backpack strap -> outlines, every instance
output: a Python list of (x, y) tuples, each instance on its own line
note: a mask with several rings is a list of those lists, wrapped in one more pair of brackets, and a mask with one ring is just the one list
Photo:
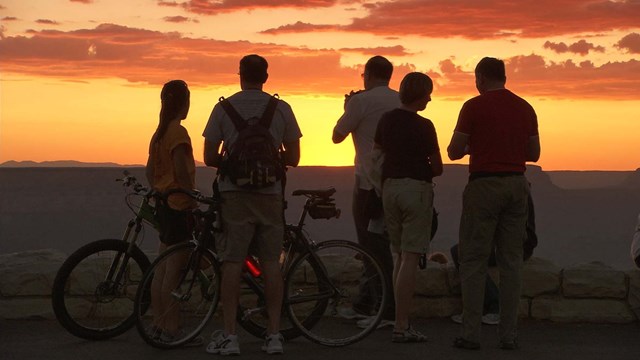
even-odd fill
[(238, 133), (247, 126), (246, 120), (242, 118), (235, 108), (232, 105), (229, 100), (223, 97), (219, 97), (219, 101), (223, 108), (234, 124)]
[(260, 124), (266, 128), (269, 129), (279, 101), (279, 100), (276, 93), (275, 95), (271, 96), (268, 103), (266, 108), (261, 118), (260, 119)]

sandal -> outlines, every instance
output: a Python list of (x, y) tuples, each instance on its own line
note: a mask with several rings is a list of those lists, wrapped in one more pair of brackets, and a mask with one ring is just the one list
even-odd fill
[(401, 343), (409, 343), (426, 342), (428, 338), (423, 334), (414, 329), (410, 326), (403, 331), (394, 330), (392, 336), (392, 342)]

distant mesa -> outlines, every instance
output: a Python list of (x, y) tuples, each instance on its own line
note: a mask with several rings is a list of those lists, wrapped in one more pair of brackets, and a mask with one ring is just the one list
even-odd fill
[(22, 168), (45, 167), (115, 167), (140, 167), (144, 165), (125, 165), (109, 162), (101, 163), (97, 163), (83, 162), (72, 160), (42, 161), (44, 162), (26, 161), (17, 161), (11, 160), (0, 164), (0, 167), (5, 168)]

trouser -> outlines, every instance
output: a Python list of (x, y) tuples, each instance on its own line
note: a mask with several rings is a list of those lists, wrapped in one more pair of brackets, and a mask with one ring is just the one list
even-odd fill
[[(498, 314), (500, 309), (499, 300), (499, 289), (491, 277), (492, 276), (487, 275), (486, 277), (484, 294), (483, 307), (483, 314)], [(456, 244), (450, 249), (451, 256), (457, 270), (459, 270), (460, 265), (458, 256), (459, 246), (460, 245)], [(491, 253), (488, 263), (488, 267), (496, 267), (495, 248)]]
[[(367, 250), (381, 263), (388, 287), (387, 306), (383, 314), (383, 319), (392, 320), (395, 318), (395, 302), (393, 294), (393, 284), (392, 280), (393, 268), (393, 260), (389, 245), (389, 241), (387, 237), (381, 234), (373, 233), (367, 230), (371, 218), (367, 216), (366, 207), (366, 202), (368, 195), (368, 190), (360, 189), (357, 177), (354, 189), (352, 203), (352, 212), (356, 229), (357, 240), (359, 244)], [(370, 310), (367, 305), (371, 305), (372, 294), (377, 285), (362, 281), (360, 287), (360, 292), (354, 305), (355, 310), (366, 313)], [(372, 271), (367, 267), (362, 278), (368, 278), (368, 273)]]
[(462, 284), (463, 316), (462, 337), (468, 341), (479, 342), (484, 292), (486, 281), (488, 261), (492, 250), (495, 246), (497, 264), (500, 274), (500, 320), (498, 335), (501, 341), (513, 341), (517, 336), (517, 318), (521, 291), (523, 256), (523, 244), (526, 228), (529, 187), (525, 177), (520, 175), (503, 177), (498, 176), (478, 178), (469, 182), (465, 188), (463, 196), (463, 207), (460, 225), (460, 275)]

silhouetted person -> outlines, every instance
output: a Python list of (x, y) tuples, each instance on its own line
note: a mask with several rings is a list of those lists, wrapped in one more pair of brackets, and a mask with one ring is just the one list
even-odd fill
[(375, 137), (375, 147), (381, 149), (384, 155), (384, 161), (382, 165), (382, 199), (385, 221), (392, 251), (397, 254), (393, 277), (396, 310), (395, 325), (392, 336), (392, 342), (422, 342), (427, 340), (426, 336), (411, 327), (409, 321), (420, 255), (427, 253), (431, 236), (433, 204), (433, 177), (442, 175), (443, 167), (435, 128), (431, 120), (419, 116), (416, 112), (424, 110), (430, 101), (433, 88), (432, 80), (423, 73), (414, 72), (406, 75), (401, 82), (400, 91), (401, 107), (384, 114), (380, 120)]
[(523, 241), (527, 216), (529, 185), (524, 175), (526, 161), (537, 161), (541, 155), (536, 112), (526, 101), (505, 88), (506, 78), (504, 62), (498, 59), (486, 57), (478, 63), (475, 70), (476, 86), (480, 95), (468, 100), (462, 107), (448, 151), (450, 160), (457, 160), (469, 154), (469, 182), (465, 187), (459, 237), (460, 274), (464, 315), (461, 336), (454, 341), (454, 347), (469, 349), (479, 348), (484, 292), (488, 262), (492, 248), (496, 249), (496, 260), (500, 273), (500, 321), (498, 332), (501, 349), (513, 349), (517, 347), (517, 317), (521, 291), (523, 256)]
[[(385, 236), (367, 231), (371, 219), (374, 215), (367, 210), (369, 197), (374, 193), (373, 186), (367, 176), (370, 164), (369, 158), (374, 144), (374, 137), (378, 123), (382, 114), (401, 106), (398, 92), (389, 88), (389, 84), (393, 71), (393, 65), (385, 58), (381, 56), (374, 56), (367, 61), (362, 76), (365, 90), (345, 96), (344, 112), (334, 127), (332, 139), (334, 143), (341, 143), (351, 133), (355, 149), (355, 180), (352, 201), (352, 210), (358, 243), (364, 247), (380, 260), (389, 283), (391, 286), (391, 275), (393, 271), (393, 261), (389, 247), (389, 241)], [(370, 315), (366, 304), (369, 300), (367, 287), (360, 287), (360, 300), (353, 305), (354, 314), (344, 314), (348, 317), (355, 317), (359, 314)], [(389, 298), (389, 305), (383, 314), (383, 320), (380, 326), (393, 325), (394, 311), (393, 299)]]
[[(221, 101), (213, 109), (203, 134), (205, 138), (205, 164), (219, 168), (219, 190), (222, 198), (221, 213), (223, 231), (219, 249), (223, 262), (223, 271), (221, 300), (223, 305), (224, 328), (207, 347), (207, 352), (224, 355), (240, 354), (236, 328), (236, 315), (238, 304), (242, 266), (250, 246), (258, 248), (258, 256), (264, 275), (268, 318), (267, 333), (262, 350), (270, 354), (283, 353), (282, 338), (279, 332), (279, 325), (282, 305), (283, 285), (279, 262), (284, 234), (283, 197), (282, 178), (272, 185), (255, 189), (248, 189), (238, 182), (234, 182), (234, 172), (225, 170), (233, 166), (230, 159), (234, 152), (239, 133), (225, 105)], [(297, 166), (300, 156), (299, 140), (302, 135), (290, 105), (261, 90), (268, 77), (268, 63), (263, 57), (253, 54), (241, 58), (239, 69), (241, 91), (226, 99), (243, 119), (262, 118), (273, 101), (277, 101), (270, 124), (269, 131), (272, 135), (274, 148), (284, 147), (283, 159), (284, 165)], [(226, 155), (222, 157), (218, 152), (221, 144)]]

